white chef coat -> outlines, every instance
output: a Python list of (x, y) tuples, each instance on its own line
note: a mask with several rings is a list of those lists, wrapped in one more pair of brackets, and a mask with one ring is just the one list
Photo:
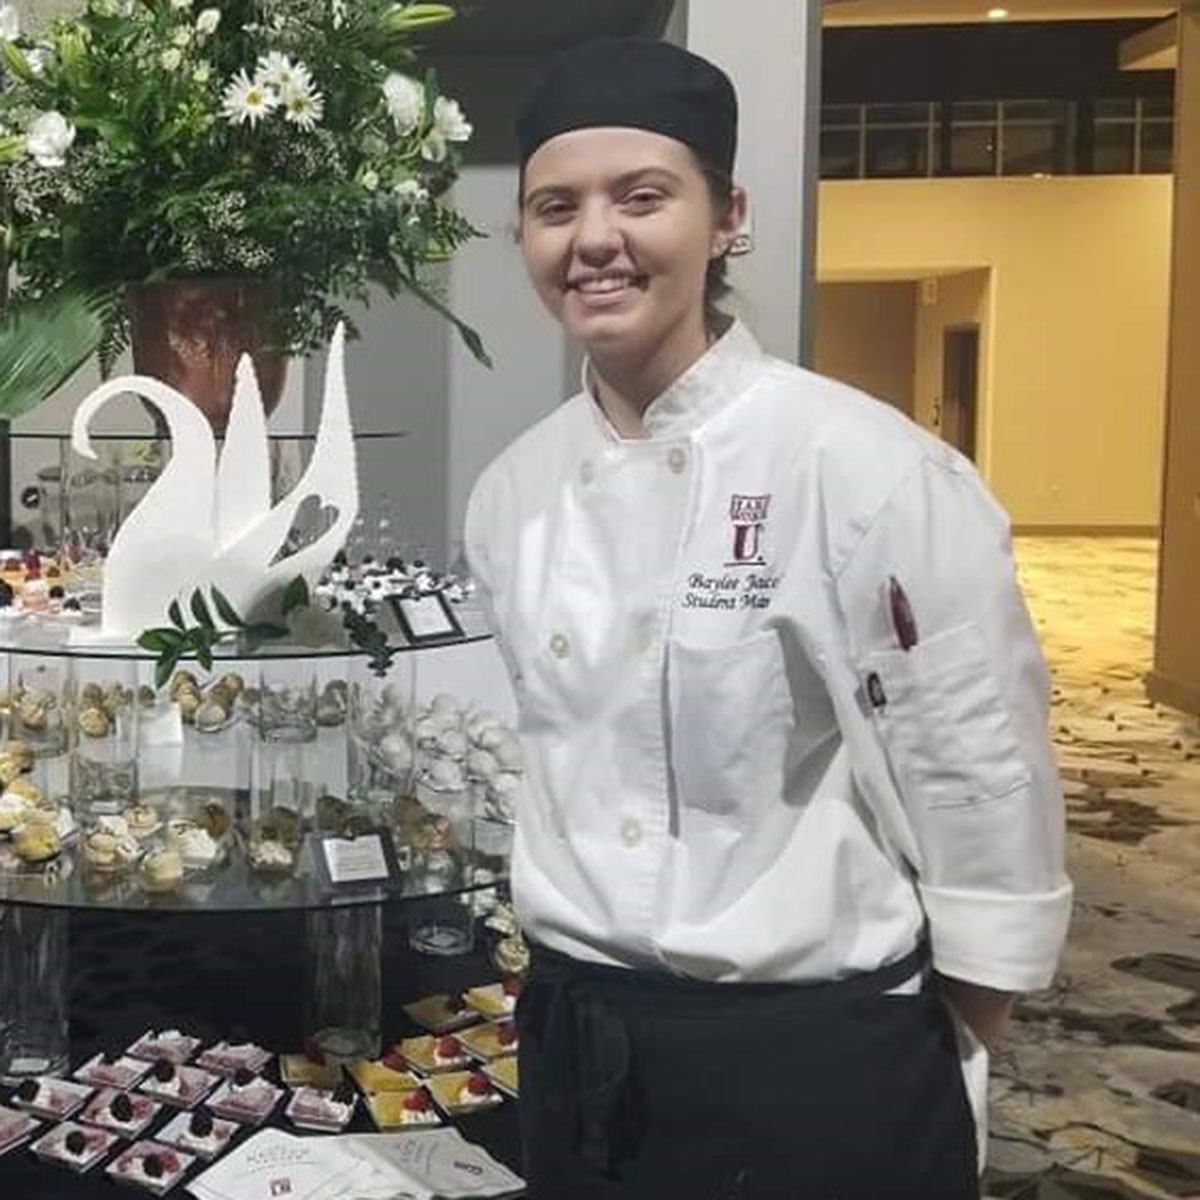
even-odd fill
[[(1063, 803), (1048, 732), (1048, 676), (1013, 573), (1008, 523), (968, 461), (885, 404), (766, 355), (737, 322), (645, 411), (643, 440), (620, 440), (586, 388), (512, 443), (480, 476), (468, 507), (466, 549), (516, 690), (528, 785), (519, 810), (511, 878), (519, 920), (533, 938), (574, 957), (730, 981), (821, 981), (880, 966), (910, 951), (927, 916), (937, 970), (997, 989), (1024, 990), (1048, 984), (1065, 937), (1072, 891), (1063, 871)], [(920, 640), (909, 651), (899, 648), (887, 599), (892, 576), (910, 599)]]

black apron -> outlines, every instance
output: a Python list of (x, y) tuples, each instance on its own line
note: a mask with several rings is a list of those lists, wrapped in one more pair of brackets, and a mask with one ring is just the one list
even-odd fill
[(529, 1200), (973, 1200), (979, 1197), (975, 1132), (949, 1015), (927, 978), (918, 995), (883, 994), (928, 968), (925, 942), (903, 960), (840, 982), (810, 984), (722, 984), (584, 963), (535, 945), (529, 980), (518, 1003), (521, 1122)]

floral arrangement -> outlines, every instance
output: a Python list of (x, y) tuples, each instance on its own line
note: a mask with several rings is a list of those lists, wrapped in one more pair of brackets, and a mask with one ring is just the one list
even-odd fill
[[(451, 6), (379, 0), (87, 0), (83, 14), (55, 21), (43, 37), (24, 35), (11, 4), (0, 0), (0, 46), (6, 78), (0, 99), (0, 224), (16, 283), (0, 342), (20, 324), (23, 347), (36, 340), (38, 311), (71, 318), (45, 329), (70, 329), (71, 346), (55, 345), (48, 370), (27, 372), (35, 392), (97, 351), (105, 374), (128, 340), (124, 285), (178, 277), (254, 276), (270, 282), (279, 306), (278, 348), (294, 354), (326, 342), (347, 300), (365, 300), (371, 284), (391, 295), (411, 291), (454, 322), (476, 355), (487, 361), (477, 335), (454, 317), (422, 279), (422, 265), (444, 259), (477, 231), (445, 201), (471, 128), (456, 100), (441, 94), (433, 72), (417, 72), (413, 38), (454, 16)], [(3, 410), (13, 416), (13, 399), (6, 395)]]

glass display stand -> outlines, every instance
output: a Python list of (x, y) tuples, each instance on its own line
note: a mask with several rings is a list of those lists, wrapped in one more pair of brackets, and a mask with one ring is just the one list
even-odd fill
[[(473, 828), (489, 781), (466, 768), (468, 735), (445, 736), (470, 726), (475, 701), (467, 696), (456, 712), (445, 695), (436, 699), (440, 714), (418, 700), (420, 664), (452, 647), (461, 653), (488, 643), (477, 617), (463, 605), (464, 637), (441, 645), (404, 648), (384, 679), (372, 675), (365, 659), (349, 649), (272, 645), (253, 654), (223, 646), (208, 673), (186, 660), (169, 688), (153, 690), (153, 658), (137, 647), (72, 643), (71, 626), (40, 615), (0, 621), (0, 684), (5, 737), (0, 755), (0, 1054), (0, 1075), (52, 1073), (66, 1061), (67, 923), (72, 909), (223, 914), (296, 910), (305, 913), (309, 966), (305, 1018), (310, 1033), (334, 1056), (374, 1055), (379, 1050), (382, 908), (441, 895), (472, 907), (474, 892), (495, 888), (505, 869), (487, 837), (477, 854)], [(274, 699), (286, 687), (311, 697), (312, 727), (280, 739), (273, 734)], [(339, 879), (339, 847), (353, 864), (377, 843), (384, 871)], [(458, 753), (459, 771), (429, 770), (443, 743)]]

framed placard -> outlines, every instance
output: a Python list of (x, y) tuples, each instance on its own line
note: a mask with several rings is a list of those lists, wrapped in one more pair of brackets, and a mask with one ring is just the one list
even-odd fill
[(388, 599), (402, 632), (408, 643), (415, 645), (450, 640), (456, 640), (464, 636), (461, 625), (443, 595), (437, 592), (409, 598), (393, 596)]
[(313, 834), (313, 856), (322, 885), (329, 890), (351, 889), (357, 887), (381, 887), (399, 879), (400, 871), (391, 837), (387, 830), (376, 828), (345, 836), (334, 834)]

